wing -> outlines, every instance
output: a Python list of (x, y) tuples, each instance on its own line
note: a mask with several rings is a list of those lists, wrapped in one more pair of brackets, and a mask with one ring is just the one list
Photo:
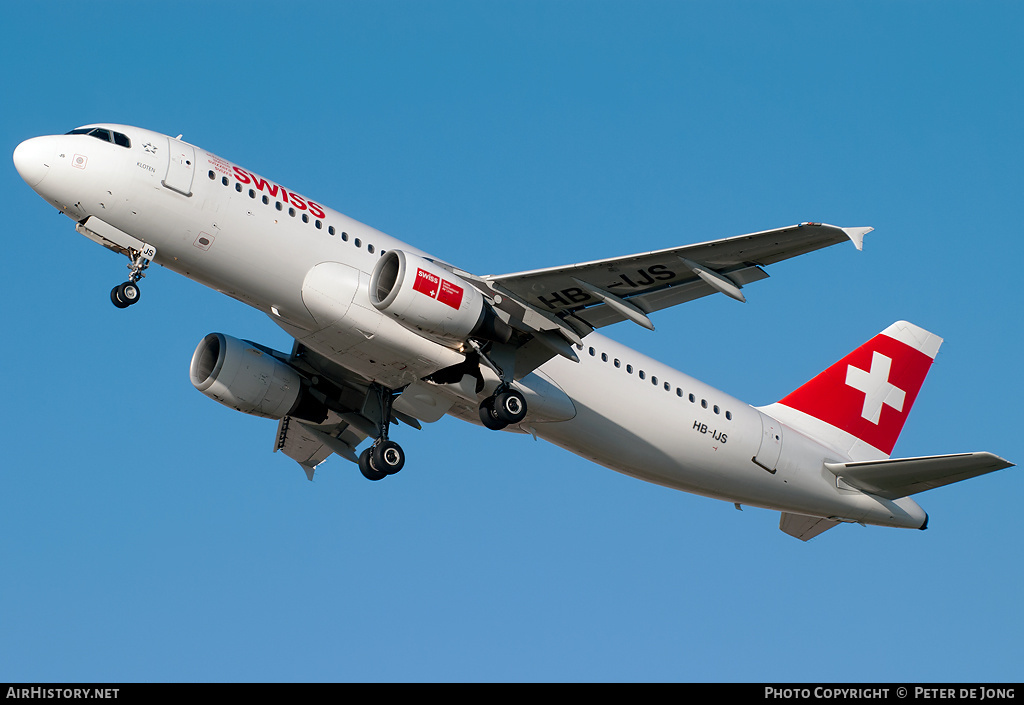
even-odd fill
[(560, 318), (580, 334), (627, 319), (653, 329), (647, 314), (674, 305), (719, 292), (743, 301), (742, 286), (768, 277), (761, 267), (849, 240), (861, 250), (864, 235), (873, 228), (844, 228), (818, 223), (803, 223), (798, 225), (670, 249), (584, 263), (481, 278), (496, 291), (512, 295), (524, 304), (544, 314)]
[[(654, 328), (646, 314), (719, 291), (743, 301), (742, 286), (768, 276), (761, 267), (848, 240), (861, 249), (863, 237), (871, 228), (841, 228), (815, 223), (804, 224), (665, 250), (579, 264), (497, 276), (480, 277), (449, 268), (488, 295), (499, 315), (515, 331), (508, 342), (468, 340), (471, 351), (465, 362), (433, 373), (424, 378), (435, 384), (457, 383), (485, 362), (505, 381), (521, 378), (557, 354), (578, 361), (572, 347), (593, 329), (627, 319)], [(286, 416), (279, 425), (274, 447), (298, 462), (311, 480), (315, 467), (333, 453), (357, 463), (356, 446), (368, 437), (377, 437), (381, 422), (378, 386), (298, 343), (285, 361), (308, 377), (320, 379), (322, 392), (330, 397), (332, 411), (318, 424)], [(417, 383), (402, 391), (388, 423), (403, 422), (418, 428), (418, 419), (430, 421), (443, 414), (452, 403), (432, 395), (431, 387)]]

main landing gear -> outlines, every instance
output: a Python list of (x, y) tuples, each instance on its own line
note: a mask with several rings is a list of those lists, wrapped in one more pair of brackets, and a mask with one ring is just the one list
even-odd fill
[(372, 481), (378, 481), (389, 475), (397, 473), (404, 467), (405, 455), (400, 445), (393, 441), (377, 439), (379, 440), (360, 454), (358, 465), (363, 476)]
[(492, 430), (501, 430), (508, 426), (520, 423), (526, 416), (527, 406), (524, 396), (511, 386), (513, 379), (512, 374), (515, 364), (515, 349), (507, 345), (489, 344), (485, 347), (470, 339), (471, 346), (476, 350), (480, 361), (492, 370), (500, 378), (500, 383), (494, 393), (479, 404), (479, 417), (484, 426)]
[(145, 277), (144, 270), (148, 267), (155, 252), (155, 248), (147, 248), (142, 251), (132, 249), (128, 251), (131, 262), (128, 266), (131, 272), (127, 281), (114, 287), (110, 294), (111, 302), (118, 308), (126, 308), (138, 302), (141, 296), (141, 291), (138, 285), (139, 280)]
[(358, 459), (359, 468), (364, 477), (373, 481), (378, 481), (389, 475), (397, 474), (405, 465), (405, 453), (399, 444), (388, 439), (388, 431), (390, 423), (392, 406), (397, 395), (392, 391), (381, 386), (373, 385), (378, 397), (380, 414), (379, 425), (379, 436), (371, 446), (363, 450)]
[(517, 424), (525, 418), (527, 409), (525, 399), (519, 391), (501, 385), (495, 394), (484, 399), (479, 406), (479, 417), (484, 426), (492, 430), (501, 430), (508, 426)]

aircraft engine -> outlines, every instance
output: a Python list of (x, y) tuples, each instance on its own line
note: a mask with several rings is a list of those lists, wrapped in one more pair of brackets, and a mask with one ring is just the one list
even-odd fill
[(390, 250), (378, 261), (372, 273), (369, 286), (369, 298), (375, 308), (393, 317), (404, 326), (423, 335), (462, 344), (470, 336), (500, 342), (508, 342), (512, 332), (511, 328), (497, 316), (480, 291), (460, 277), (424, 258), (399, 250)]
[(275, 419), (292, 416), (316, 422), (322, 421), (327, 416), (327, 408), (311, 395), (301, 376), (290, 366), (249, 342), (219, 333), (211, 333), (204, 337), (195, 350), (190, 367), (190, 378), (195, 388), (207, 396), (233, 409), (256, 416)]

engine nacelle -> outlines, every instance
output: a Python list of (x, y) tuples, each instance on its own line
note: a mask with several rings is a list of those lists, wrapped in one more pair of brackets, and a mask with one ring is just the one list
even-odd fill
[(219, 333), (210, 333), (200, 342), (193, 355), (190, 367), (190, 378), (195, 388), (207, 396), (233, 409), (256, 416), (275, 419), (292, 416), (321, 422), (327, 415), (326, 407), (310, 395), (300, 375), (290, 366), (248, 342)]
[(463, 279), (432, 262), (418, 256), (399, 250), (391, 250), (378, 260), (372, 273), (369, 285), (369, 298), (375, 308), (393, 317), (404, 326), (426, 336), (459, 343), (471, 337), (507, 343), (512, 333), (511, 328), (499, 318), (478, 290)]

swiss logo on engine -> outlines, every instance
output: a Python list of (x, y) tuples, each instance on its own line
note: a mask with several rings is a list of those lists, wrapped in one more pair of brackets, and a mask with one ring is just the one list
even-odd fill
[(414, 284), (413, 289), (455, 309), (459, 309), (463, 299), (464, 292), (463, 288), (422, 269), (418, 269)]
[(438, 291), (440, 282), (440, 278), (422, 269), (418, 269), (413, 289), (427, 295), (432, 298), (437, 298)]

